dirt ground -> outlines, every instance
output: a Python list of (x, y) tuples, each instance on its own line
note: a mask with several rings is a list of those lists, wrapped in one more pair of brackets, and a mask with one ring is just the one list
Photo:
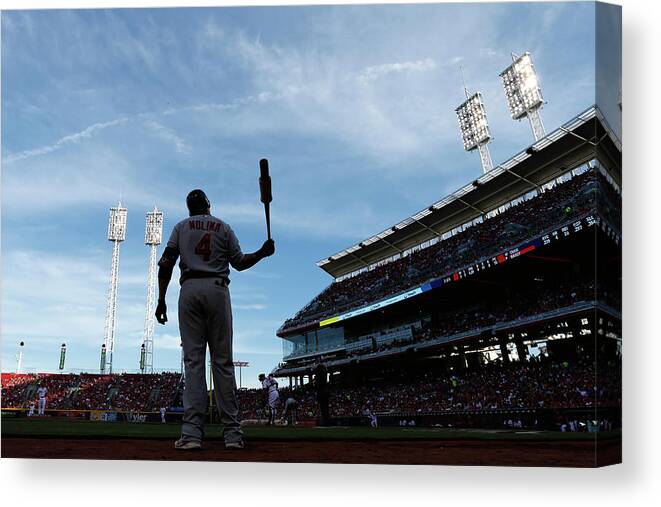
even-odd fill
[(498, 466), (532, 466), (591, 467), (621, 462), (621, 439), (602, 441), (599, 452), (595, 454), (594, 443), (589, 441), (473, 441), (467, 440), (399, 441), (273, 441), (265, 440), (247, 441), (244, 450), (226, 450), (221, 440), (211, 440), (204, 442), (202, 451), (175, 451), (172, 440), (136, 439), (83, 439), (3, 438), (1, 452), (3, 458), (105, 459), (112, 460), (176, 460), (205, 461), (351, 463), (359, 464), (485, 465)]

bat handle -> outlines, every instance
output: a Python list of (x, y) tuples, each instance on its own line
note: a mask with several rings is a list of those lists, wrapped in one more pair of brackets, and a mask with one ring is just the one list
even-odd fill
[(267, 236), (270, 241), (271, 238), (270, 215), (270, 207), (269, 203), (264, 203), (266, 221), (267, 229)]

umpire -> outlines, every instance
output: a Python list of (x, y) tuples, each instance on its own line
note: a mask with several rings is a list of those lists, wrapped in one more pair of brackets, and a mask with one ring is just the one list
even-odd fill
[(254, 253), (243, 254), (238, 241), (229, 225), (211, 214), (211, 205), (204, 191), (197, 189), (188, 194), (186, 201), (190, 216), (175, 225), (159, 263), (159, 297), (155, 316), (161, 325), (167, 322), (166, 292), (178, 257), (181, 272), (178, 311), (180, 332), (183, 348), (186, 380), (183, 397), (184, 411), (181, 436), (175, 443), (175, 448), (186, 450), (201, 448), (207, 404), (207, 389), (205, 371), (206, 346), (210, 351), (216, 401), (224, 428), (223, 434), (226, 448), (243, 449), (242, 433), (239, 420), (232, 350), (232, 318), (229, 285), (229, 265), (238, 271), (247, 270), (264, 258), (274, 254), (275, 248), (273, 240), (268, 240)]

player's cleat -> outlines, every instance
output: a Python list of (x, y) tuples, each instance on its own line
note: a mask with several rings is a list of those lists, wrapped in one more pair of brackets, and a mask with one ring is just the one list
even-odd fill
[(175, 443), (175, 449), (182, 450), (197, 450), (201, 449), (201, 442), (193, 440), (186, 440), (180, 437)]
[(233, 442), (226, 442), (225, 444), (225, 448), (228, 449), (243, 449), (244, 445), (243, 441), (237, 441)]

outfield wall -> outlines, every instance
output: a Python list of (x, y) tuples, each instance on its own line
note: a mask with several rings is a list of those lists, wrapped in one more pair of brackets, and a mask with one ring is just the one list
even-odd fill
[[(48, 417), (67, 418), (100, 422), (106, 422), (161, 423), (161, 416), (160, 412), (146, 411), (124, 411), (102, 410), (76, 410), (46, 409), (44, 414)], [(30, 417), (28, 408), (6, 408), (2, 407), (2, 417), (17, 417), (26, 418)], [(184, 412), (174, 411), (168, 411), (165, 416), (167, 422), (181, 421)], [(35, 414), (31, 417), (40, 417)]]

